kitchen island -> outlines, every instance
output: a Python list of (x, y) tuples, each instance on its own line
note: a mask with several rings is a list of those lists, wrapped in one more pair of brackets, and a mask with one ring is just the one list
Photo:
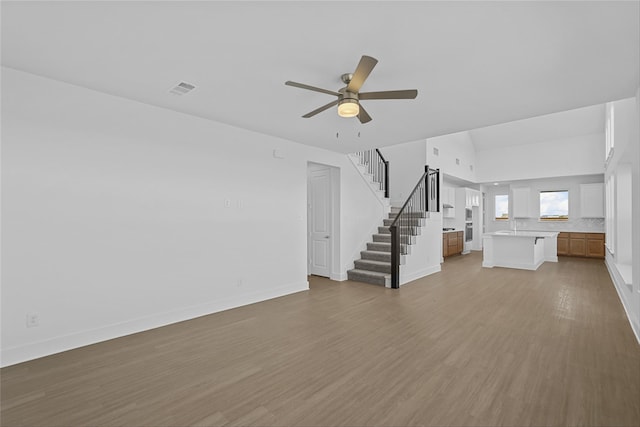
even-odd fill
[(483, 267), (502, 267), (531, 270), (536, 270), (544, 262), (557, 262), (557, 240), (558, 232), (542, 231), (515, 231), (506, 230), (483, 234)]

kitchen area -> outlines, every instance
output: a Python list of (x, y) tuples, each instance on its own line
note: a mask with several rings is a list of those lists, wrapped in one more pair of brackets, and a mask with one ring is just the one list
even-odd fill
[(535, 270), (545, 262), (558, 262), (558, 256), (564, 256), (605, 259), (605, 197), (603, 176), (599, 174), (568, 177), (544, 178), (497, 183), (482, 186), (487, 202), (485, 229), (483, 247), (483, 267), (502, 267)]
[(441, 190), (443, 221), (443, 262), (448, 257), (458, 255), (464, 255), (473, 250), (482, 250), (482, 193), (477, 188), (471, 188), (468, 182), (444, 175)]
[[(449, 257), (468, 254), (472, 251), (483, 251), (483, 267), (502, 267), (535, 270), (545, 262), (558, 262), (558, 256), (572, 256), (603, 259), (605, 255), (604, 212), (604, 188), (601, 175), (597, 175), (514, 181), (502, 183), (476, 184), (444, 174), (441, 188), (442, 210), (442, 261), (446, 262)], [(544, 210), (544, 195), (560, 196), (564, 194), (564, 205), (568, 214), (560, 217), (546, 216)], [(504, 207), (500, 207), (500, 199), (507, 201)]]

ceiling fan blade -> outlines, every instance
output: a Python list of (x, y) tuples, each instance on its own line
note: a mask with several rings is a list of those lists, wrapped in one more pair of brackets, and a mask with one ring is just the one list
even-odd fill
[(339, 100), (335, 100), (306, 114), (301, 117), (308, 118), (309, 118), (336, 105), (338, 104)]
[(333, 91), (312, 86), (295, 82), (291, 81), (288, 81), (284, 83), (286, 85), (300, 88), (323, 93), (336, 96), (340, 96), (340, 93)]
[(357, 117), (362, 124), (370, 122), (372, 119), (368, 113), (366, 111), (360, 103), (359, 108), (359, 113)]
[(417, 96), (417, 90), (398, 90), (394, 91), (390, 91), (372, 92), (360, 93), (357, 97), (361, 100), (391, 99), (415, 99)]
[(347, 87), (346, 91), (357, 93), (360, 89), (364, 82), (371, 72), (379, 60), (369, 56), (363, 55), (352, 77), (350, 82)]

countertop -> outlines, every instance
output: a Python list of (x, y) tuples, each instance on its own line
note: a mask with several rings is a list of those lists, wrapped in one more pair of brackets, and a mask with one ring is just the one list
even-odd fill
[(484, 236), (492, 236), (515, 237), (556, 237), (560, 232), (554, 231), (541, 231), (523, 230), (519, 231), (507, 230), (502, 230), (494, 232), (486, 233), (485, 232)]
[(451, 230), (445, 231), (443, 229), (443, 233), (447, 233), (460, 232), (464, 230), (460, 230), (456, 229), (455, 230)]

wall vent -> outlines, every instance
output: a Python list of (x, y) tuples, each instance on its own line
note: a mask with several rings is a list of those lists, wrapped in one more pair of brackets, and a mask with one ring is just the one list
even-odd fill
[(189, 83), (183, 82), (178, 83), (176, 86), (169, 90), (169, 93), (177, 95), (183, 95), (188, 93), (194, 89), (195, 89), (195, 85), (193, 85)]
[(433, 155), (438, 156), (439, 156), (439, 149), (437, 147), (433, 147)]

